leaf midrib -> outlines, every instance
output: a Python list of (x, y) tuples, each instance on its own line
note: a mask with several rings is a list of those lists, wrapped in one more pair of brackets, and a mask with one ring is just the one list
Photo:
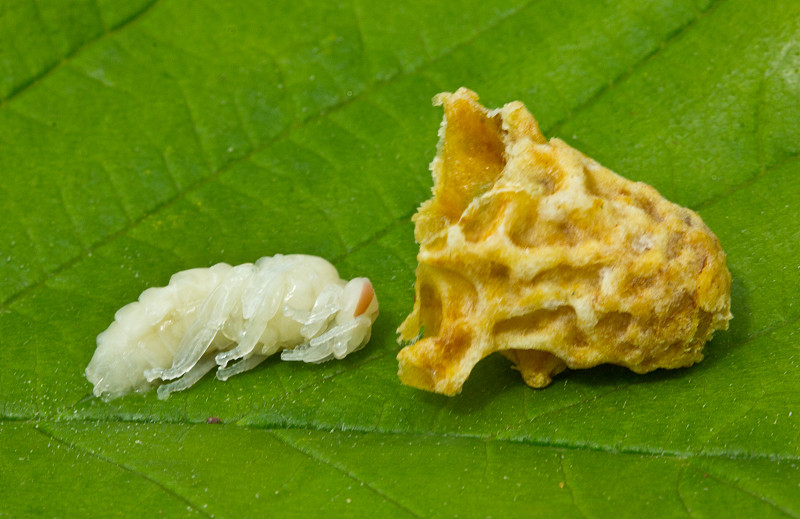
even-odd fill
[[(616, 456), (630, 456), (672, 460), (677, 462), (693, 460), (712, 459), (736, 460), (765, 459), (772, 461), (797, 461), (795, 457), (713, 455), (698, 453), (686, 453), (666, 451), (654, 452), (629, 449), (614, 449), (590, 447), (584, 446), (556, 445), (528, 442), (521, 442), (508, 439), (483, 437), (474, 435), (419, 433), (399, 431), (369, 431), (341, 430), (342, 434), (352, 433), (403, 437), (404, 438), (435, 438), (462, 439), (482, 441), (486, 446), (490, 443), (531, 445), (535, 447), (548, 448), (558, 451), (574, 451), (599, 452)], [(281, 433), (287, 431), (330, 432), (330, 428), (316, 428), (306, 427), (273, 429), (242, 426), (237, 424), (220, 424), (213, 427), (233, 427), (263, 431), (282, 444), (315, 462), (331, 468), (346, 478), (353, 480), (387, 502), (413, 517), (423, 517), (397, 498), (361, 477), (357, 473), (333, 459), (323, 456), (312, 448), (304, 448)], [(42, 425), (41, 421), (27, 423), (35, 424), (35, 431), (50, 439), (91, 458), (110, 464), (134, 476), (139, 477), (155, 485), (171, 496), (186, 504), (190, 509), (206, 517), (212, 517), (209, 513), (186, 497), (171, 489), (169, 485), (127, 464), (111, 459), (97, 451), (83, 447), (79, 443), (65, 439)], [(691, 469), (758, 500), (787, 517), (798, 517), (792, 512), (770, 499), (723, 477), (690, 464), (685, 464), (680, 467), (676, 481), (677, 486), (684, 470)], [(563, 455), (560, 459), (560, 466), (566, 482), (568, 478), (563, 466)], [(676, 488), (678, 499), (685, 505), (680, 489)], [(572, 503), (576, 510), (582, 513), (573, 496)], [(148, 426), (173, 425), (161, 422)], [(115, 420), (114, 422), (129, 423), (123, 420)], [(190, 425), (202, 425), (198, 422)]]
[[(641, 447), (617, 447), (601, 444), (538, 441), (531, 438), (507, 438), (486, 434), (448, 433), (391, 429), (361, 428), (353, 426), (349, 426), (335, 429), (335, 433), (423, 439), (427, 438), (482, 441), (488, 443), (529, 446), (557, 450), (600, 453), (612, 455), (665, 458), (677, 460), (696, 459), (716, 459), (736, 461), (763, 460), (775, 462), (788, 461), (793, 462), (800, 461), (800, 456), (749, 451), (718, 451), (714, 452), (696, 451), (685, 451), (670, 449), (649, 449)], [(135, 424), (153, 427), (170, 426), (208, 426), (204, 420), (193, 421), (189, 419), (169, 420), (161, 419), (157, 422), (146, 420), (128, 419), (116, 416), (99, 419), (82, 417), (77, 419), (29, 419), (23, 420), (0, 417), (0, 424), (19, 424), (32, 425), (56, 437), (56, 433), (47, 429), (47, 424), (66, 424), (70, 423), (91, 424)], [(242, 430), (257, 431), (273, 434), (283, 431), (331, 433), (332, 429), (329, 424), (293, 426), (278, 424), (267, 426), (229, 422), (214, 425), (217, 427), (228, 427)], [(58, 438), (63, 442), (72, 445), (62, 438)]]

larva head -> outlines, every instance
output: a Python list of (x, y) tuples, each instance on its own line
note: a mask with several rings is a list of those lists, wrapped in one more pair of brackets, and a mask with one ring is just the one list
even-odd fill
[(370, 339), (372, 325), (379, 313), (378, 302), (372, 285), (367, 278), (356, 278), (345, 284), (340, 290), (338, 297), (338, 304), (332, 304), (338, 308), (334, 319), (327, 323), (327, 328), (308, 342), (293, 349), (288, 349), (282, 352), (281, 356), (283, 360), (311, 362), (317, 363), (334, 359), (340, 359), (362, 348)]
[(341, 309), (338, 313), (335, 320), (336, 328), (347, 332), (342, 333), (332, 348), (333, 357), (340, 359), (349, 354), (360, 349), (368, 342), (371, 335), (371, 328), (379, 313), (378, 301), (371, 283), (368, 278), (355, 278), (346, 284), (342, 293)]

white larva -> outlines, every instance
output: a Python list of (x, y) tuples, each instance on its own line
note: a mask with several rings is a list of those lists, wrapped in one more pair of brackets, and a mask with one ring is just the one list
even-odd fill
[(97, 348), (85, 372), (87, 378), (94, 386), (94, 395), (109, 400), (133, 392), (145, 392), (157, 383), (171, 381), (158, 387), (158, 397), (165, 400), (172, 392), (186, 389), (215, 367), (219, 367), (215, 376), (221, 380), (255, 367), (269, 356), (281, 350), (281, 359), (320, 363), (334, 358), (340, 359), (364, 346), (370, 338), (371, 327), (378, 314), (378, 302), (368, 278), (356, 278), (348, 282), (341, 280), (335, 267), (322, 258), (304, 255), (276, 255), (234, 267), (224, 263), (180, 272), (172, 276), (168, 286), (144, 290), (138, 300), (119, 309), (113, 323), (97, 337)]

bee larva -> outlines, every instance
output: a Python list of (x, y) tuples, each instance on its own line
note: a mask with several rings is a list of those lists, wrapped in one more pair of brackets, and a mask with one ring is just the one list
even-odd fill
[(130, 303), (116, 312), (114, 322), (97, 337), (97, 348), (85, 372), (87, 378), (94, 386), (94, 394), (108, 401), (132, 392), (146, 392), (158, 381), (169, 382), (158, 387), (158, 398), (165, 399), (173, 392), (188, 388), (217, 366), (216, 378), (222, 380), (255, 367), (272, 354), (282, 350), (281, 359), (318, 363), (335, 358), (340, 359), (364, 346), (370, 338), (371, 327), (378, 314), (378, 301), (368, 278), (356, 278), (348, 282), (341, 280), (335, 267), (322, 258), (304, 255), (276, 255), (234, 267), (224, 263), (179, 272), (172, 276), (168, 286), (144, 290), (137, 302)]

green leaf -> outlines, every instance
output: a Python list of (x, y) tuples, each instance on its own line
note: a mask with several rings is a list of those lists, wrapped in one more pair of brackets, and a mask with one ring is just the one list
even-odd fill
[[(796, 216), (800, 206), (800, 3), (791, 1), (715, 0), (448, 2), (351, 2), (132, 0), (9, 0), (0, 5), (0, 362), (0, 516), (272, 516), (483, 517), (800, 516), (800, 235)], [(430, 171), (441, 112), (429, 104), (433, 94), (464, 85), (478, 92), (488, 107), (520, 98), (533, 111), (548, 136), (558, 136), (627, 178), (648, 182), (673, 201), (696, 209), (722, 242), (734, 280), (732, 326), (708, 344), (706, 360), (692, 368), (640, 376), (614, 366), (567, 373), (546, 389), (530, 390), (502, 357), (483, 360), (457, 398), (445, 398), (402, 386), (396, 377), (396, 328), (411, 308), (416, 250), (410, 216), (430, 194)], [(211, 377), (162, 403), (152, 392), (105, 403), (93, 398), (83, 371), (115, 310), (180, 270), (294, 251), (331, 258), (344, 276), (367, 275), (374, 281), (382, 309), (368, 348), (341, 361), (312, 366), (273, 361), (222, 384)]]

